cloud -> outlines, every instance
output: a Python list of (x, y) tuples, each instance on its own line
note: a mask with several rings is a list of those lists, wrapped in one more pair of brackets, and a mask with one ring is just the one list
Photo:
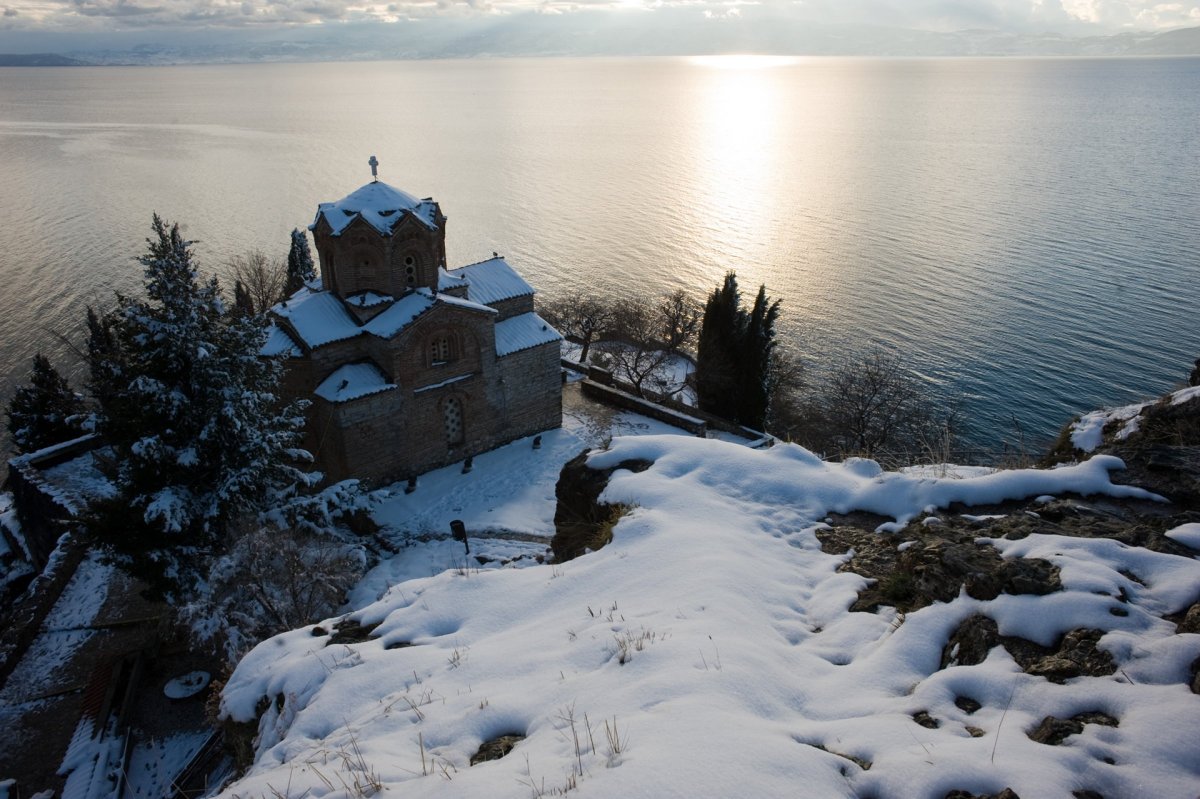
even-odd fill
[(436, 19), (457, 20), (533, 16), (642, 11), (650, 16), (671, 12), (690, 13), (697, 19), (766, 30), (779, 21), (819, 24), (849, 24), (904, 28), (939, 32), (980, 29), (1017, 33), (1101, 34), (1127, 30), (1157, 30), (1200, 24), (1200, 0), (1161, 2), (1154, 0), (389, 0), (380, 3), (373, 0), (8, 0), (3, 12), (6, 27), (18, 26), (26, 30), (115, 31), (153, 28), (267, 28), (332, 23)]

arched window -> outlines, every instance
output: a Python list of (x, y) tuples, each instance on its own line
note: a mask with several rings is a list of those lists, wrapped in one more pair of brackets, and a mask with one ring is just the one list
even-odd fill
[(416, 282), (416, 274), (417, 268), (416, 259), (411, 255), (406, 255), (404, 260), (406, 280), (409, 285), (414, 285)]
[(447, 363), (453, 359), (453, 348), (449, 337), (445, 335), (434, 336), (430, 343), (430, 361), (431, 365), (439, 365)]
[(460, 400), (456, 397), (447, 397), (443, 403), (444, 424), (447, 442), (450, 446), (461, 445), (464, 440), (464, 426), (462, 405)]

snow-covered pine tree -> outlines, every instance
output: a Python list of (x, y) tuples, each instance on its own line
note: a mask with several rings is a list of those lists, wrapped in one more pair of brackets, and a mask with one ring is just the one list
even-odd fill
[(17, 452), (26, 453), (78, 437), (84, 433), (85, 409), (82, 398), (71, 390), (68, 382), (53, 366), (48, 358), (39, 353), (34, 356), (29, 384), (17, 389), (7, 409), (8, 429)]
[(282, 404), (276, 393), (281, 365), (258, 355), (266, 333), (252, 317), (226, 313), (216, 278), (201, 281), (194, 266), (189, 242), (155, 214), (148, 252), (139, 259), (145, 268), (145, 300), (118, 297), (118, 308), (92, 326), (93, 375), (102, 375), (106, 395), (99, 395), (99, 430), (115, 450), (117, 496), (94, 507), (93, 529), (117, 562), (149, 583), (153, 591), (175, 601), (186, 596), (203, 574), (211, 557), (221, 549), (227, 531), (235, 519), (258, 512), (275, 493), (312, 479), (294, 464), (308, 456), (299, 447), (303, 420), (300, 406)]
[(306, 281), (311, 281), (316, 277), (316, 273), (306, 234), (302, 229), (296, 228), (291, 232), (291, 242), (287, 262), (287, 274), (285, 286), (285, 296), (290, 296), (303, 287)]

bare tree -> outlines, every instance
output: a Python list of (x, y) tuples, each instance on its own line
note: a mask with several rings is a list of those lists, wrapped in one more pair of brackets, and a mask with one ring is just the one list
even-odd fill
[(242, 290), (237, 298), (239, 307), (256, 314), (263, 313), (284, 298), (284, 293), (287, 276), (286, 266), (281, 259), (270, 257), (261, 250), (255, 249), (229, 259), (228, 265), (236, 285), (240, 283)]
[(702, 309), (697, 301), (683, 290), (679, 289), (661, 299), (657, 307), (661, 325), (660, 335), (664, 346), (672, 352), (678, 352), (684, 349), (689, 349), (694, 345), (699, 329)]
[(250, 524), (237, 531), (226, 555), (215, 560), (205, 583), (205, 590), (193, 603), (180, 609), (179, 617), (195, 635), (232, 660), (265, 637), (331, 616), (344, 601), (347, 591), (362, 577), (367, 561), (361, 545), (297, 529), (286, 529), (270, 524), (259, 526)]
[(615, 328), (620, 333), (619, 340), (605, 350), (618, 377), (631, 384), (639, 396), (645, 396), (647, 389), (662, 393), (668, 393), (676, 388), (671, 385), (670, 367), (675, 357), (673, 353), (664, 347), (658, 336), (661, 331), (661, 321), (656, 309), (649, 301), (638, 299), (624, 301), (616, 307)]
[(921, 455), (948, 453), (959, 431), (961, 416), (958, 406), (940, 407), (916, 378), (907, 369), (901, 355), (875, 346), (835, 367), (817, 400), (813, 421), (824, 426), (824, 430), (811, 431), (810, 436), (831, 444), (843, 452), (871, 456), (887, 452), (907, 454), (909, 460)]
[(608, 300), (591, 297), (579, 292), (555, 298), (541, 304), (539, 310), (542, 316), (569, 339), (582, 345), (579, 361), (586, 364), (592, 344), (604, 333), (613, 329), (617, 311), (615, 304)]
[(775, 349), (771, 354), (771, 363), (768, 410), (765, 427), (770, 433), (786, 440), (794, 440), (807, 422), (807, 410), (802, 393), (806, 384), (806, 374), (803, 362), (798, 356), (782, 349)]

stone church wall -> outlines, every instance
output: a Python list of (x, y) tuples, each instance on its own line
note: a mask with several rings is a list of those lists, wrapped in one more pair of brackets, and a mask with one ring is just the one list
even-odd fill
[(534, 309), (534, 301), (532, 295), (526, 295), (492, 303), (490, 307), (494, 308), (500, 313), (496, 321), (502, 321), (521, 314), (532, 312)]
[(503, 384), (513, 396), (508, 401), (507, 425), (503, 435), (505, 440), (511, 440), (561, 426), (562, 373), (560, 363), (560, 344), (556, 341), (519, 352), (499, 359), (500, 373)]

